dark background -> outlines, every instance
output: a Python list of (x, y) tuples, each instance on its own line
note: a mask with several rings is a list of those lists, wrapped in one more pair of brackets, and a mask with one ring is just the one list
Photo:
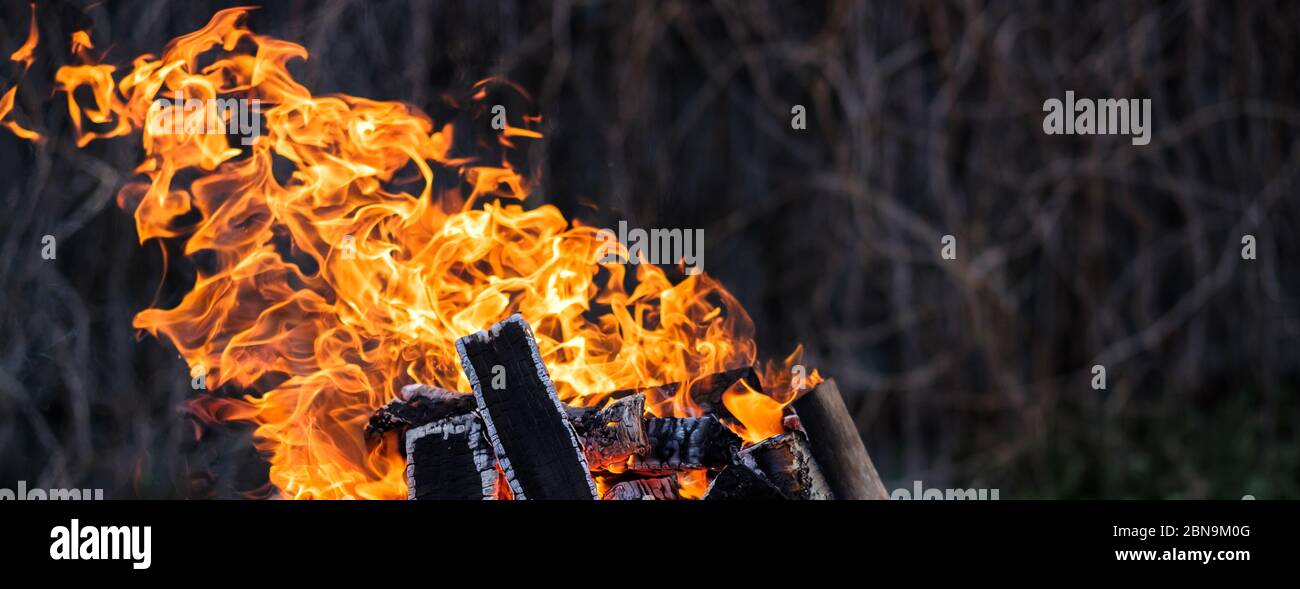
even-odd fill
[[(839, 382), (888, 487), (999, 487), (1002, 497), (1274, 498), (1300, 496), (1296, 346), (1300, 341), (1300, 282), (1290, 264), (1299, 255), (1297, 177), (1300, 172), (1300, 2), (1274, 2), (830, 2), (712, 1), (540, 2), (525, 0), (430, 2), (333, 0), (267, 3), (249, 19), (252, 30), (302, 43), (312, 56), (292, 70), (316, 95), (339, 92), (433, 107), (444, 93), (463, 93), (478, 79), (503, 75), (530, 92), (548, 138), (533, 153), (543, 185), (529, 202), (550, 202), (594, 224), (705, 228), (705, 268), (737, 294), (754, 319), (763, 356), (780, 357), (802, 341), (810, 364)], [(138, 245), (132, 220), (112, 199), (139, 155), (138, 141), (109, 139), (76, 151), (62, 95), (50, 92), (53, 70), (68, 60), (67, 36), (84, 26), (119, 65), (205, 23), (225, 2), (42, 2), (37, 62), (23, 79), (16, 110), (52, 140), (40, 146), (0, 133), (0, 487), (103, 487), (108, 497), (232, 497), (266, 484), (265, 470), (241, 427), (203, 428), (203, 437), (179, 406), (191, 393), (188, 370), (168, 344), (135, 334), (130, 317), (154, 300), (169, 308), (194, 277), (183, 261), (163, 275), (159, 248)], [(1152, 143), (1138, 148), (1124, 136), (1068, 137), (1042, 133), (1042, 102), (1070, 90), (1080, 97), (1153, 99)], [(6, 0), (0, 6), (0, 51), (7, 55), (27, 38), (28, 3)], [(958, 260), (938, 257), (944, 234), (957, 236)], [(1108, 368), (1108, 390), (1089, 387), (1093, 364)], [(1240, 259), (1243, 234), (1257, 237), (1258, 260)], [(41, 237), (58, 238), (58, 260), (41, 260)], [(808, 129), (791, 130), (790, 109), (807, 106)], [(5, 62), (3, 90), (19, 79), (20, 67)]]

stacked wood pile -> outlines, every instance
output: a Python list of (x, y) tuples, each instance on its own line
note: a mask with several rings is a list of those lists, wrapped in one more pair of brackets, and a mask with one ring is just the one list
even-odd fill
[[(884, 499), (888, 497), (833, 381), (828, 380), (807, 391), (786, 407), (786, 432), (748, 447), (723, 423), (734, 419), (722, 404), (722, 394), (742, 379), (750, 389), (762, 391), (756, 374), (750, 367), (710, 375), (692, 384), (686, 394), (706, 412), (700, 417), (672, 418), (646, 416), (646, 403), (659, 403), (677, 394), (681, 385), (673, 384), (609, 393), (602, 407), (571, 407), (561, 401), (540, 358), (531, 327), (517, 314), (487, 330), (461, 338), (456, 346), (474, 394), (455, 392), (419, 384), (405, 387), (401, 396), (372, 415), (366, 433), (372, 441), (383, 435), (399, 435), (404, 441), (410, 499), (491, 499), (506, 496), (516, 499), (679, 499), (679, 473), (706, 470), (712, 480), (703, 499)], [(606, 484), (603, 494), (597, 492), (596, 476)]]

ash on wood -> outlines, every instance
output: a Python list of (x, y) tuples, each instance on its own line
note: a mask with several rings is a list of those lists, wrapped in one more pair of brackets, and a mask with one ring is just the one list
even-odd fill
[(602, 495), (602, 500), (675, 500), (679, 498), (679, 486), (674, 476), (660, 477), (623, 481), (613, 485)]
[(651, 418), (645, 420), (646, 433), (649, 440), (649, 448), (643, 453), (633, 458), (629, 464), (629, 471), (660, 471), (703, 468), (719, 469), (733, 462), (736, 450), (741, 446), (741, 439), (712, 416), (695, 418)]
[(742, 449), (738, 455), (738, 462), (759, 474), (789, 499), (811, 499), (816, 500), (833, 499), (834, 495), (813, 457), (802, 432), (788, 432), (767, 439), (755, 445)]
[(796, 399), (792, 404), (800, 426), (805, 432), (812, 455), (825, 477), (835, 497), (841, 499), (888, 499), (888, 494), (869, 456), (858, 430), (834, 381), (828, 379)]
[(569, 421), (578, 433), (590, 468), (596, 470), (606, 469), (612, 466), (625, 464), (630, 457), (646, 452), (650, 446), (643, 419), (645, 402), (645, 395), (637, 394), (614, 401), (603, 409), (591, 407), (566, 407), (566, 413)]
[[(516, 499), (596, 499), (597, 493), (584, 453), (540, 357), (531, 329), (521, 316), (516, 314), (484, 331), (461, 338), (456, 343), (464, 370), (474, 390), (475, 397), (499, 463)], [(501, 382), (503, 375), (504, 385), (499, 388), (492, 386)]]
[(782, 500), (786, 497), (768, 481), (745, 465), (736, 464), (723, 469), (711, 483), (703, 499), (708, 500)]
[(432, 386), (419, 384), (413, 384), (402, 388), (399, 398), (393, 400), (375, 412), (369, 420), (365, 430), (366, 439), (371, 442), (388, 431), (412, 428), (457, 415), (462, 415), (473, 411), (478, 403), (472, 394), (455, 392)]
[(496, 497), (498, 476), (492, 451), (477, 415), (470, 413), (450, 417), (407, 430), (405, 437), (407, 464), (408, 499), (492, 499)]

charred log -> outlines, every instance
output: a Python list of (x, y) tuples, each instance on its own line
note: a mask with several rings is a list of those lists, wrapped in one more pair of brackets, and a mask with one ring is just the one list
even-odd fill
[(637, 394), (614, 401), (602, 410), (592, 407), (567, 407), (566, 412), (568, 419), (579, 435), (590, 468), (596, 471), (626, 463), (632, 456), (645, 453), (650, 447), (644, 421), (645, 395)]
[(757, 473), (746, 466), (737, 464), (723, 469), (711, 483), (703, 499), (708, 500), (781, 500), (786, 498), (778, 489)]
[[(432, 421), (426, 415), (435, 419), (472, 410), (476, 406), (466, 401), (473, 395), (420, 384), (403, 387), (401, 398), (392, 401), (376, 413), (367, 429), (380, 433), (393, 429), (418, 425)], [(692, 383), (688, 392), (690, 399), (706, 414), (731, 417), (722, 402), (723, 393), (742, 380), (750, 388), (761, 393), (762, 387), (756, 372), (749, 366), (708, 375)], [(677, 396), (680, 382), (634, 389), (624, 389), (597, 396), (606, 401), (617, 401), (640, 394), (645, 396), (645, 404), (653, 406), (668, 403)], [(577, 421), (595, 409), (591, 407), (570, 407), (566, 405), (566, 412), (577, 427)], [(416, 407), (402, 407), (409, 403)]]
[(372, 441), (388, 431), (407, 429), (427, 424), (453, 416), (463, 415), (474, 410), (478, 404), (472, 394), (455, 392), (432, 386), (419, 384), (414, 384), (403, 387), (400, 398), (391, 401), (372, 415), (365, 429), (366, 440)]
[(496, 497), (498, 477), (493, 453), (477, 415), (471, 413), (447, 418), (407, 430), (405, 436), (407, 464), (408, 499), (492, 499)]
[(710, 415), (697, 418), (651, 418), (645, 420), (649, 447), (646, 452), (633, 458), (628, 465), (630, 471), (662, 471), (703, 468), (716, 470), (733, 463), (736, 451), (741, 445), (741, 439)]
[(760, 443), (743, 449), (738, 454), (738, 462), (759, 474), (781, 492), (787, 499), (830, 499), (834, 497), (829, 485), (812, 455), (802, 432), (788, 432), (767, 439)]
[(835, 497), (841, 499), (888, 499), (888, 494), (869, 456), (855, 424), (834, 381), (826, 380), (794, 401), (791, 406), (798, 417), (797, 424), (805, 432), (811, 454), (824, 475)]
[[(605, 397), (614, 400), (604, 408), (564, 406), (565, 415), (577, 434), (590, 468), (600, 470), (627, 463), (630, 457), (645, 455), (645, 460), (633, 461), (633, 468), (645, 470), (676, 470), (694, 468), (718, 469), (729, 464), (740, 443), (739, 439), (714, 417), (632, 419), (644, 415), (644, 407), (651, 395), (660, 403), (670, 402), (678, 384), (619, 391)], [(366, 429), (367, 439), (372, 439), (387, 431), (418, 426), (447, 416), (467, 413), (477, 408), (476, 396), (419, 384), (404, 386), (401, 398), (392, 401), (375, 413)], [(744, 368), (707, 376), (692, 385), (692, 395), (704, 409), (726, 410), (721, 401), (722, 393), (740, 380), (753, 381), (757, 387), (757, 378), (752, 369)]]
[(516, 499), (596, 499), (597, 493), (584, 453), (538, 352), (531, 328), (517, 313), (491, 328), (459, 339), (457, 345), (463, 368), (473, 388), (478, 407), (499, 463)]

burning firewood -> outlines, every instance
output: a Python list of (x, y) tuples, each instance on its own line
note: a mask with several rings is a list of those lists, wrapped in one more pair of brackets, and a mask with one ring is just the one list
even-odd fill
[(707, 500), (780, 500), (785, 498), (779, 490), (756, 472), (746, 466), (737, 464), (723, 469), (711, 483), (703, 498)]
[(537, 349), (531, 327), (517, 314), (483, 331), (461, 338), (456, 343), (464, 370), (474, 390), (475, 397), (498, 461), (516, 499), (597, 499), (596, 487), (574, 429), (568, 422), (563, 404), (559, 399)]
[(624, 464), (633, 456), (643, 454), (650, 449), (650, 442), (643, 419), (645, 398), (641, 393), (615, 401), (603, 409), (588, 407), (567, 407), (566, 412), (568, 419), (580, 436), (589, 467), (593, 469), (605, 469), (612, 466)]
[[(628, 391), (629, 397), (616, 393), (609, 396), (617, 399), (604, 408), (565, 406), (565, 414), (578, 436), (591, 470), (602, 470), (621, 465), (640, 471), (657, 471), (706, 468), (716, 470), (731, 464), (735, 452), (741, 444), (740, 438), (711, 416), (695, 418), (642, 418), (646, 401), (644, 394)], [(474, 396), (424, 385), (410, 385), (402, 389), (402, 398), (393, 400), (375, 413), (366, 428), (367, 438), (373, 442), (384, 432), (412, 427), (449, 415), (464, 414), (478, 409)]]
[(617, 483), (610, 487), (601, 498), (607, 500), (674, 500), (679, 498), (679, 486), (675, 477), (671, 476), (630, 480)]
[(871, 460), (854, 422), (834, 381), (827, 380), (798, 398), (792, 403), (800, 428), (805, 432), (813, 458), (820, 467), (836, 499), (888, 499), (888, 494)]
[(657, 471), (705, 468), (720, 469), (733, 462), (736, 450), (741, 446), (741, 440), (712, 416), (695, 418), (646, 418), (646, 430), (650, 445), (646, 452), (633, 458), (627, 468), (633, 471)]
[(705, 499), (762, 498), (773, 495), (791, 499), (888, 499), (887, 494), (834, 381), (828, 379), (792, 402), (793, 413), (783, 422), (792, 430), (741, 450), (737, 457), (739, 464), (727, 468), (715, 478), (706, 494)]
[[(723, 394), (729, 390), (738, 382), (743, 381), (751, 390), (761, 392), (763, 388), (756, 372), (752, 367), (747, 366), (708, 375), (690, 384), (687, 393), (688, 398), (707, 415), (713, 415), (723, 421), (735, 419), (722, 402)], [(643, 394), (647, 397), (647, 403), (653, 406), (668, 403), (678, 395), (682, 383), (672, 383), (664, 385), (654, 386), (631, 390), (616, 391), (610, 395), (617, 398), (638, 393)]]
[[(559, 401), (527, 324), (517, 314), (485, 331), (463, 338), (456, 344), (475, 393), (471, 395), (420, 384), (404, 387), (400, 397), (374, 413), (366, 429), (368, 440), (392, 430), (405, 430), (409, 478), (412, 498), (496, 496), (496, 463), (500, 466), (516, 498), (594, 498), (597, 490), (590, 471), (624, 472), (646, 478), (617, 481), (601, 497), (609, 499), (676, 498), (680, 489), (676, 476), (662, 476), (699, 469), (715, 473), (705, 499), (785, 499), (885, 498), (884, 490), (834, 383), (828, 380), (795, 400), (783, 423), (788, 431), (748, 447), (723, 422), (728, 416), (721, 395), (742, 380), (749, 389), (762, 390), (754, 370), (743, 367), (694, 380), (686, 393), (706, 415), (686, 418), (645, 417), (646, 404), (666, 403), (679, 393), (680, 383), (611, 392), (605, 407), (571, 407)], [(423, 478), (435, 472), (451, 473), (451, 482), (433, 484)]]
[(496, 497), (498, 479), (493, 452), (484, 434), (481, 421), (475, 413), (446, 417), (406, 431), (405, 446), (408, 459), (407, 469), (408, 499), (491, 499)]
[(472, 394), (455, 392), (427, 385), (415, 384), (404, 387), (401, 392), (401, 397), (392, 401), (374, 413), (366, 426), (365, 435), (368, 441), (373, 442), (383, 433), (394, 430), (411, 428), (443, 419), (450, 416), (463, 415), (472, 411), (477, 407), (477, 401)]
[(818, 500), (835, 498), (829, 485), (813, 457), (802, 432), (788, 432), (767, 439), (759, 443), (741, 450), (738, 455), (738, 462), (761, 476), (788, 499), (809, 499)]
[[(590, 255), (603, 241), (555, 208), (513, 204), (527, 198), (535, 179), (509, 165), (514, 147), (507, 139), (540, 138), (533, 116), (487, 140), (457, 122), (435, 126), (427, 114), (394, 102), (317, 96), (278, 60), (253, 59), (286, 43), (248, 31), (245, 7), (219, 11), (199, 34), (186, 35), (121, 69), (92, 59), (59, 72), (79, 144), (144, 132), (151, 117), (123, 116), (151, 109), (156, 94), (178, 95), (196, 83), (212, 87), (209, 60), (226, 64), (212, 101), (292, 96), (293, 107), (315, 115), (266, 117), (266, 141), (255, 124), (241, 140), (244, 151), (224, 150), (217, 159), (194, 157), (193, 129), (170, 126), (178, 141), (146, 142), (143, 176), (122, 187), (122, 205), (134, 208), (139, 236), (159, 239), (198, 265), (205, 275), (174, 309), (148, 308), (135, 319), (142, 329), (172, 340), (190, 367), (234, 386), (259, 388), (256, 400), (203, 393), (194, 401), (206, 418), (258, 422), (258, 447), (268, 452), (270, 482), (285, 496), (313, 498), (426, 496), (445, 493), (424, 483), (425, 469), (470, 481), (481, 474), (485, 447), (518, 498), (595, 497), (590, 469), (723, 469), (739, 444), (733, 431), (768, 431), (783, 406), (765, 402), (743, 421), (722, 402), (727, 391), (743, 396), (762, 392), (757, 374), (750, 366), (714, 375), (701, 375), (696, 367), (753, 363), (754, 342), (747, 315), (736, 297), (714, 279), (672, 280), (657, 264), (644, 264), (622, 280), (598, 280)], [(418, 373), (448, 387), (458, 376), (449, 367), (446, 344), (465, 319), (497, 313), (503, 303), (523, 310), (592, 354), (556, 353), (554, 369), (591, 376), (585, 382), (625, 382), (629, 374), (673, 375), (686, 381), (615, 396), (620, 402), (595, 412), (569, 412), (558, 398), (527, 326), (519, 316), (456, 342), (473, 396), (418, 385), (375, 414), (366, 432), (370, 448), (351, 448), (353, 418), (392, 384)], [(109, 134), (82, 129), (86, 98), (108, 96), (123, 82), (168, 71), (158, 92), (130, 92), (111, 106), (118, 126)], [(332, 180), (302, 183), (300, 198), (282, 199), (276, 183), (249, 182), (278, 173)], [(374, 443), (390, 431), (401, 431), (411, 484), (403, 490), (392, 444)], [(179, 208), (135, 197), (165, 185), (200, 203)], [(495, 99), (493, 88), (515, 86), (484, 81), (463, 103), (468, 112), (485, 112)], [(425, 182), (418, 194), (384, 181), (417, 169), (450, 181)], [(678, 481), (695, 495), (705, 473), (693, 472)], [(474, 487), (457, 478), (446, 493), (472, 496)], [(656, 415), (681, 416), (679, 421), (643, 420), (635, 403)], [(484, 153), (461, 153), (450, 144), (492, 146)], [(375, 207), (376, 181), (384, 184), (387, 206)], [(510, 207), (484, 202), (509, 189)]]
[[(644, 476), (698, 469), (716, 472), (705, 499), (829, 499), (882, 499), (888, 497), (833, 381), (826, 381), (796, 399), (785, 422), (791, 431), (742, 449), (740, 439), (712, 415), (692, 418), (643, 418), (647, 390), (676, 388), (676, 384), (611, 394), (614, 401), (603, 408), (562, 406), (563, 415), (576, 436), (589, 469), (596, 471), (612, 469)], [(418, 475), (451, 466), (425, 467), (424, 462), (443, 458), (411, 453), (412, 442), (433, 431), (428, 426), (452, 420), (459, 424), (479, 424), (475, 411), (480, 407), (476, 396), (423, 385), (405, 386), (400, 397), (375, 413), (366, 429), (369, 437), (394, 429), (406, 429), (411, 497), (445, 496), (449, 493), (494, 495), (495, 471), (488, 472), (495, 459), (485, 443), (471, 470), (463, 460), (453, 471), (463, 478), (479, 477), (481, 484), (471, 490), (469, 483), (460, 483), (451, 490), (429, 491)], [(601, 498), (662, 498), (671, 489), (674, 498), (679, 489), (674, 476), (617, 482)], [(741, 370), (700, 379), (726, 388), (744, 376)], [(458, 447), (471, 445), (466, 439)]]
[(806, 499), (821, 500), (834, 498), (829, 486), (812, 456), (802, 432), (787, 432), (742, 449), (737, 456), (737, 463), (723, 470), (712, 482), (704, 498), (712, 500), (727, 499)]

